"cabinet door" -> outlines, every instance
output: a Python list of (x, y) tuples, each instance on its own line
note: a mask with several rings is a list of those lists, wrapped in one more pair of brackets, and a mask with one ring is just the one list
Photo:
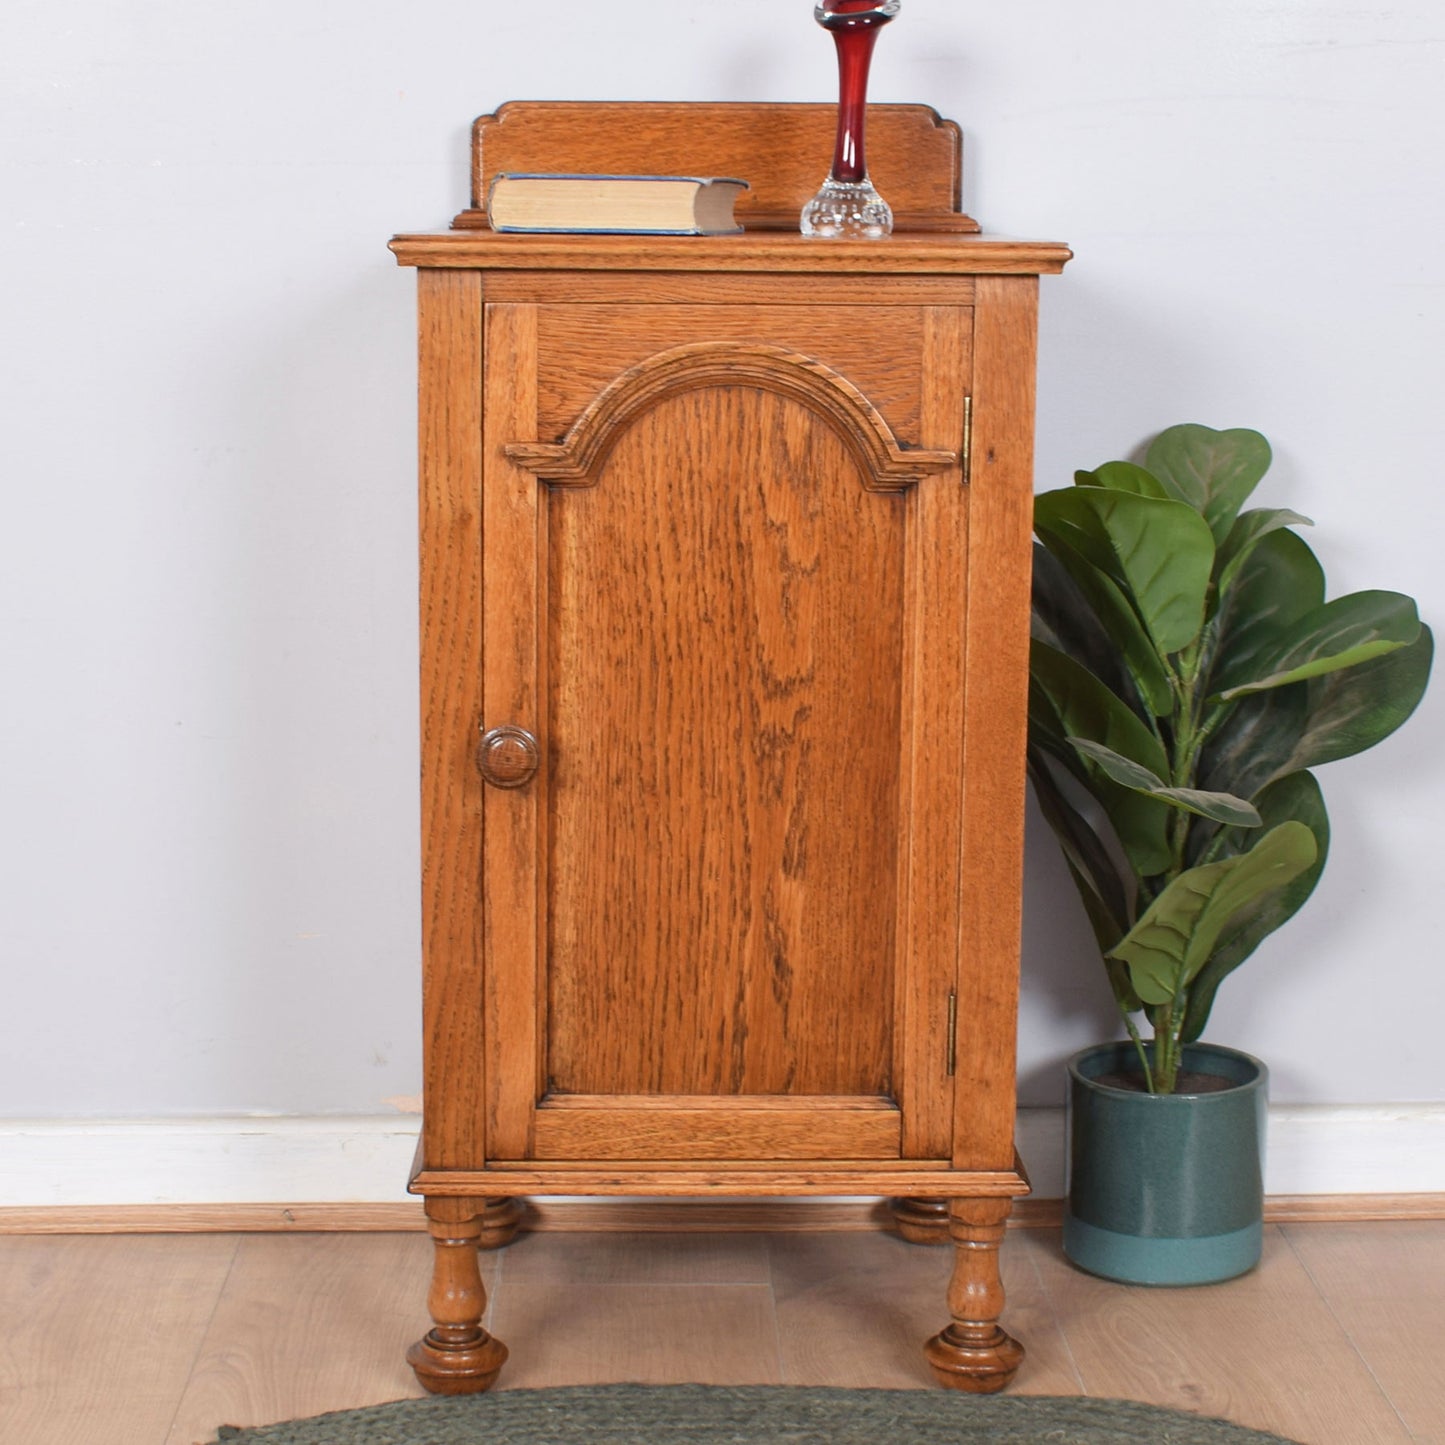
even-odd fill
[(946, 307), (628, 306), (492, 304), (485, 315), (482, 728), (519, 727), (535, 736), (540, 766), (521, 786), (489, 786), (484, 797), (482, 881), (488, 1158), (496, 1160), (948, 1159), (952, 1134), (951, 996), (957, 988), (967, 496), (961, 471), (970, 311)]

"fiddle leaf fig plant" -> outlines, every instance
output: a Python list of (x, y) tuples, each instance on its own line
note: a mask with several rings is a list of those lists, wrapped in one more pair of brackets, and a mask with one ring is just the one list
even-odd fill
[[(1075, 475), (1075, 485), (1036, 497), (1028, 767), (1036, 795), (1077, 886), (1150, 1092), (1174, 1092), (1184, 1045), (1200, 1038), (1220, 982), (1299, 909), (1315, 886), (1328, 851), (1329, 823), (1313, 767), (1371, 748), (1401, 725), (1418, 704), (1428, 681), (1434, 643), (1411, 598), (1395, 592), (1363, 591), (1327, 601), (1321, 565), (1295, 528), (1310, 520), (1284, 508), (1244, 508), (1272, 461), (1267, 439), (1251, 429), (1219, 431), (1193, 424), (1171, 427), (1153, 440), (1142, 466), (1118, 460)], [(1147, 1043), (1135, 1015), (1142, 1014), (1153, 1034)]]

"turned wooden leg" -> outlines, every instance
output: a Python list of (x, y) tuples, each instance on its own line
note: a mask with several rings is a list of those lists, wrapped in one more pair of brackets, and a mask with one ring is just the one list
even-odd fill
[(499, 1249), (513, 1242), (525, 1212), (523, 1205), (518, 1199), (509, 1197), (484, 1198), (478, 1218), (480, 1229), (478, 1247), (486, 1250)]
[(1004, 1293), (999, 1276), (998, 1253), (1012, 1201), (1008, 1199), (973, 1198), (950, 1200), (949, 1226), (956, 1253), (947, 1299), (952, 1322), (925, 1345), (925, 1354), (938, 1380), (947, 1387), (977, 1393), (991, 1393), (1002, 1389), (1012, 1380), (1024, 1355), (1023, 1347), (999, 1327), (998, 1320), (1004, 1305)]
[(434, 1269), (428, 1302), (435, 1327), (409, 1349), (406, 1356), (422, 1386), (432, 1393), (457, 1394), (483, 1392), (493, 1384), (508, 1353), (506, 1346), (483, 1330), (481, 1320), (487, 1303), (476, 1256), (481, 1228), (476, 1199), (427, 1198), (428, 1226), (434, 1242)]
[(944, 1199), (928, 1199), (908, 1197), (896, 1197), (888, 1201), (890, 1211), (900, 1236), (909, 1243), (928, 1246), (950, 1244), (948, 1201)]

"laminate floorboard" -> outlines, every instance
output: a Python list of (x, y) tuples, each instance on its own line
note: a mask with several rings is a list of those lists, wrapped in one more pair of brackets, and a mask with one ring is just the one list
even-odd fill
[(660, 1383), (684, 1379), (708, 1383), (779, 1383), (779, 1369), (767, 1237), (755, 1234), (659, 1234), (654, 1236), (544, 1233), (521, 1237), (500, 1254), (500, 1278), (492, 1328), (513, 1352), (497, 1388), (519, 1388), (629, 1381)]
[(0, 1243), (0, 1441), (13, 1445), (153, 1445), (165, 1438), (236, 1253), (237, 1239), (227, 1236), (18, 1236)]
[(1040, 1250), (1036, 1255), (1046, 1290), (1089, 1395), (1134, 1399), (1225, 1418), (1311, 1445), (1413, 1445), (1401, 1419), (1278, 1228), (1269, 1227), (1260, 1266), (1245, 1277), (1219, 1285), (1168, 1289), (1124, 1286), (1086, 1275), (1067, 1263), (1059, 1249)]
[(780, 1384), (776, 1331), (769, 1285), (608, 1284), (581, 1288), (566, 1284), (504, 1286), (499, 1290), (495, 1332), (513, 1351), (496, 1388), (530, 1388), (632, 1381), (653, 1384), (687, 1381), (714, 1384)]
[(622, 1235), (617, 1234), (546, 1232), (522, 1235), (495, 1257), (504, 1264), (506, 1287), (563, 1284), (576, 1287), (611, 1285), (767, 1285), (771, 1283), (769, 1236), (753, 1233)]
[(1400, 1415), (1416, 1445), (1445, 1445), (1445, 1221), (1410, 1221), (1383, 1229), (1351, 1224), (1289, 1225), (1283, 1232), (1345, 1332)]
[[(921, 1343), (948, 1323), (945, 1296), (952, 1265), (951, 1247), (917, 1247), (890, 1235), (833, 1234), (770, 1236), (784, 1382), (791, 1384), (935, 1389), (934, 1377), (922, 1355)], [(1013, 1387), (1017, 1393), (1074, 1395), (1082, 1388), (1036, 1270), (1037, 1231), (1012, 1231), (1000, 1256), (1008, 1303), (1005, 1326), (1024, 1341), (1029, 1355)]]
[(231, 1272), (195, 1355), (195, 1363), (169, 1432), (150, 1437), (178, 1445), (209, 1439), (220, 1424), (264, 1424), (423, 1393), (403, 1358), (406, 1347), (427, 1328), (423, 1290), (430, 1271), (430, 1237), (418, 1233), (365, 1235), (252, 1235), (241, 1237)]
[[(425, 1329), (431, 1243), (415, 1234), (12, 1236), (0, 1238), (0, 1442), (20, 1445), (200, 1445), (223, 1423), (257, 1424), (418, 1394), (402, 1352)], [(1298, 1224), (1269, 1228), (1262, 1268), (1243, 1279), (1201, 1289), (1151, 1290), (1112, 1285), (1077, 1272), (1061, 1257), (1056, 1229), (1011, 1230), (1002, 1257), (1009, 1304), (1004, 1321), (1029, 1349), (1014, 1393), (1125, 1397), (1223, 1416), (1312, 1445), (1445, 1445), (1445, 1222)], [(623, 1380), (931, 1387), (920, 1345), (943, 1324), (950, 1250), (909, 1246), (886, 1232), (533, 1235), (481, 1258), (491, 1302), (489, 1325), (512, 1349), (498, 1389)]]

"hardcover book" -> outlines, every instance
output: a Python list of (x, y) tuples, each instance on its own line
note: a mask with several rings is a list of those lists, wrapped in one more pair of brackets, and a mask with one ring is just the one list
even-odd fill
[(487, 201), (487, 214), (492, 229), (500, 232), (602, 232), (695, 235), (731, 234), (743, 230), (734, 217), (734, 203), (749, 184), (738, 179), (632, 175), (586, 175), (539, 173), (499, 173), (492, 182)]

